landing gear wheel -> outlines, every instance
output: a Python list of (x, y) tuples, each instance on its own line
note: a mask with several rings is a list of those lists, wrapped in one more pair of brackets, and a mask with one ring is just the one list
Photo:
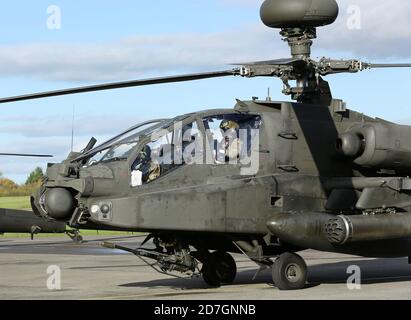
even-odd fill
[(84, 239), (83, 239), (82, 235), (78, 234), (80, 235), (75, 236), (73, 240), (74, 242), (78, 244), (82, 244)]
[(214, 255), (210, 255), (204, 260), (203, 265), (201, 272), (203, 277), (203, 279), (209, 286), (214, 287), (219, 287), (221, 284), (220, 280), (216, 272), (216, 264)]
[(237, 272), (236, 262), (232, 256), (226, 252), (220, 251), (218, 251), (213, 253), (217, 262), (216, 271), (217, 274), (222, 284), (230, 284), (234, 282)]
[(299, 255), (292, 253), (283, 253), (274, 263), (272, 269), (272, 277), (275, 285), (278, 289), (283, 290), (295, 290), (304, 288), (307, 280), (307, 267), (305, 262)]
[(209, 255), (203, 263), (202, 273), (204, 281), (209, 285), (213, 287), (217, 287), (223, 284), (231, 284), (235, 280), (237, 269), (235, 261), (231, 255), (226, 252), (221, 251), (217, 251)]

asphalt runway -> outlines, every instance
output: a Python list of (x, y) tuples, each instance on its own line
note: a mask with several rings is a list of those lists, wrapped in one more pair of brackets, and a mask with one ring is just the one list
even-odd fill
[[(329, 299), (411, 299), (411, 268), (407, 258), (395, 259), (368, 259), (359, 257), (317, 252), (308, 250), (300, 254), (306, 259), (309, 269), (308, 284), (305, 289), (297, 291), (280, 291), (272, 285), (270, 270), (264, 270), (253, 280), (258, 267), (242, 255), (235, 255), (238, 267), (238, 274), (234, 284), (217, 288), (208, 288), (201, 278), (189, 279), (174, 278), (158, 273), (131, 254), (116, 250), (105, 249), (99, 246), (102, 240), (110, 240), (103, 237), (86, 239), (86, 243), (76, 244), (63, 237), (36, 239), (32, 241), (25, 239), (0, 238), (0, 299), (149, 299), (180, 299), (211, 300), (226, 299), (230, 300)], [(352, 265), (359, 266), (361, 271), (361, 290), (350, 290), (347, 285), (347, 268)], [(46, 273), (49, 266), (58, 266), (61, 271), (61, 290), (51, 290), (47, 288), (47, 281), (50, 275)], [(124, 246), (137, 247), (143, 238), (119, 237), (111, 240)]]

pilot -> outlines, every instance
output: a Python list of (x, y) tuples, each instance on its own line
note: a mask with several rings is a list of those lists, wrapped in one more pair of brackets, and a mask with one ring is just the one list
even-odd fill
[(230, 160), (234, 160), (238, 159), (241, 150), (243, 146), (243, 143), (239, 137), (239, 133), (240, 125), (236, 121), (232, 120), (223, 120), (220, 125), (220, 129), (222, 130), (223, 134), (223, 138), (220, 144), (220, 150), (222, 150), (225, 157), (225, 162), (229, 162)]
[(134, 187), (142, 185), (143, 183), (147, 183), (152, 181), (158, 178), (161, 174), (161, 167), (157, 162), (152, 160), (151, 153), (151, 148), (146, 144), (140, 152), (137, 158), (132, 167), (132, 172), (131, 185)]

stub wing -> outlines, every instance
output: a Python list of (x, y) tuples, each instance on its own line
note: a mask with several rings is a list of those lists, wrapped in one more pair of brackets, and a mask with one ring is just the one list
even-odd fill
[(66, 224), (62, 222), (50, 221), (41, 218), (36, 216), (32, 211), (28, 211), (7, 209), (0, 208), (0, 233), (27, 233), (31, 234), (44, 233), (65, 233), (66, 229)]

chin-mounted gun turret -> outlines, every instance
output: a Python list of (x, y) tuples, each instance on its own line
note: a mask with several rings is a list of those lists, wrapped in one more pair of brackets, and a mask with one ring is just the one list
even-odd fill
[(34, 213), (39, 216), (51, 220), (67, 221), (77, 209), (79, 195), (90, 195), (94, 188), (94, 181), (92, 177), (80, 177), (80, 169), (84, 164), (83, 160), (75, 161), (76, 158), (89, 151), (94, 147), (97, 141), (95, 138), (92, 138), (84, 149), (80, 152), (71, 152), (67, 158), (60, 163), (53, 164), (49, 164), (46, 173), (46, 177), (41, 187), (31, 197), (31, 205)]

